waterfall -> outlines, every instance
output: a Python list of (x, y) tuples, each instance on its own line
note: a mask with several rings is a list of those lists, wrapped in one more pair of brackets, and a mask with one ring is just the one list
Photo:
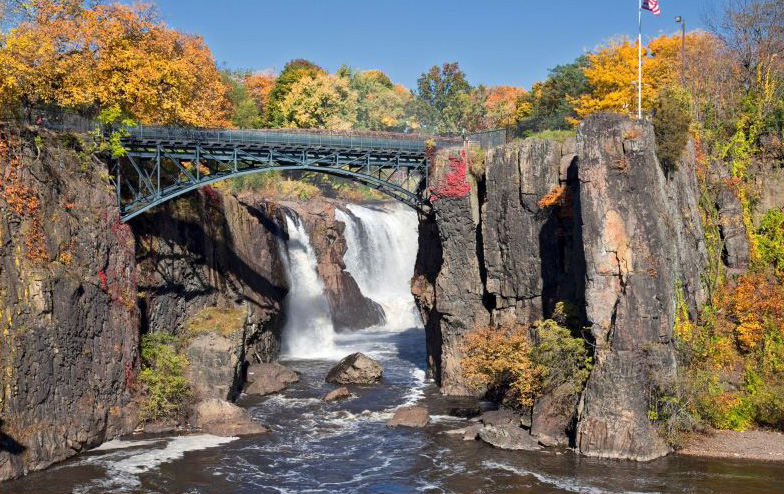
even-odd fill
[(418, 246), (418, 222), (416, 213), (401, 205), (371, 208), (354, 205), (347, 205), (347, 212), (336, 210), (336, 218), (346, 224), (345, 233), (347, 248), (344, 258), (347, 270), (356, 281), (363, 294), (381, 305), (385, 312), (387, 322), (385, 326), (390, 329), (405, 329), (421, 325), (421, 320), (416, 309), (410, 286), (410, 281), (413, 275)]
[(289, 237), (284, 249), (286, 254), (282, 256), (290, 289), (284, 301), (286, 320), (282, 337), (282, 354), (288, 358), (333, 358), (335, 353), (334, 342), (334, 329), (332, 324), (329, 306), (324, 294), (323, 285), (317, 274), (317, 260), (308, 236), (300, 219), (294, 213), (285, 215)]

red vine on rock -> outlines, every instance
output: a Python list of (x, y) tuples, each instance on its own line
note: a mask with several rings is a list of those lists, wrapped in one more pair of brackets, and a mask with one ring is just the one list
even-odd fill
[(450, 156), (448, 165), (449, 171), (438, 182), (437, 187), (431, 187), (431, 201), (435, 201), (442, 197), (466, 197), (470, 189), (470, 185), (466, 180), (468, 164), (465, 151), (462, 150), (459, 157)]

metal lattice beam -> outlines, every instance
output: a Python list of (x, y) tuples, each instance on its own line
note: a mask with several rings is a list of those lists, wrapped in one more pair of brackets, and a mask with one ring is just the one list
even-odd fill
[(428, 162), (423, 141), (416, 141), (409, 138), (368, 138), (327, 134), (308, 135), (304, 133), (229, 131), (202, 131), (162, 128), (139, 128), (122, 139), (127, 154), (119, 159), (113, 169), (113, 178), (123, 221), (127, 221), (151, 208), (195, 189), (221, 180), (274, 170), (297, 170), (323, 173), (348, 179), (371, 187), (416, 209), (422, 209), (427, 203), (425, 198), (428, 170)]

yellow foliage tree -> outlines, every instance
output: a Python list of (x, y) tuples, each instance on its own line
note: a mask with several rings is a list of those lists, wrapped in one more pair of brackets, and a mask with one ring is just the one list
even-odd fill
[(282, 101), (280, 107), (284, 127), (307, 128), (351, 129), (356, 121), (357, 98), (356, 92), (349, 87), (349, 81), (345, 78), (332, 74), (319, 73), (314, 77), (308, 76), (299, 80), (292, 85), (289, 92)]
[(523, 406), (531, 406), (541, 384), (542, 369), (531, 361), (531, 348), (527, 329), (521, 325), (511, 328), (481, 327), (467, 334), (464, 344), (461, 348), (465, 355), (461, 362), (463, 372), (469, 384), (477, 389), (486, 386), (504, 388), (508, 387), (515, 395), (519, 404)]
[[(584, 70), (592, 91), (573, 100), (577, 114), (582, 118), (597, 112), (607, 111), (631, 114), (637, 110), (637, 93), (636, 89), (638, 48), (637, 44), (625, 39), (611, 41), (608, 45), (588, 55), (588, 66)], [(642, 106), (644, 111), (650, 109), (659, 90), (680, 81), (681, 61), (681, 35), (663, 35), (651, 40), (647, 48), (643, 50), (642, 67)], [(716, 55), (717, 45), (714, 38), (710, 34), (702, 32), (693, 32), (686, 35), (687, 62), (695, 59), (695, 66), (706, 55)], [(704, 74), (693, 74), (701, 81), (700, 86), (707, 85)]]
[(111, 108), (150, 124), (172, 123), (201, 126), (224, 126), (228, 124), (228, 108), (227, 89), (222, 83), (210, 51), (200, 37), (185, 34), (166, 27), (151, 6), (140, 4), (131, 6), (119, 3), (85, 6), (79, 0), (35, 1), (30, 2), (33, 14), (1, 37), (0, 58), (0, 103), (7, 105), (30, 104), (53, 104), (88, 111)]

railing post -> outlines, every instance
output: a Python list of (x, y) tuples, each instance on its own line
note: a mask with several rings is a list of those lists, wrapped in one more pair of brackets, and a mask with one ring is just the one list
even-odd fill
[(161, 194), (161, 185), (160, 181), (161, 173), (161, 163), (160, 159), (161, 149), (160, 142), (156, 146), (156, 166), (157, 180), (156, 189), (155, 194), (156, 192), (156, 198), (160, 198)]

